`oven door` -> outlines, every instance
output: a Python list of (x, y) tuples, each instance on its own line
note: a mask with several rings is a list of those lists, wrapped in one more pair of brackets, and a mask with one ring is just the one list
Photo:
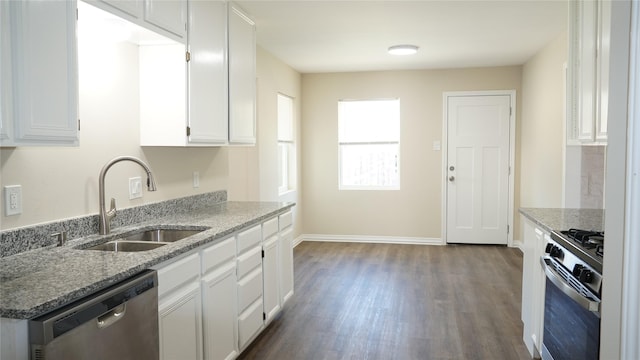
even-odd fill
[(581, 284), (565, 269), (551, 258), (544, 256), (541, 260), (546, 276), (546, 283), (544, 313), (544, 324), (542, 358), (546, 360), (597, 360), (599, 356), (600, 326), (600, 302), (597, 297)]

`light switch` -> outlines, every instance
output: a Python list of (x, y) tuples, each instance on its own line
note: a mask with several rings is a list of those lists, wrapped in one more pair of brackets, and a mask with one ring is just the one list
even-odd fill
[(5, 216), (17, 215), (22, 213), (22, 196), (21, 185), (12, 185), (4, 187), (5, 209)]
[(194, 171), (193, 174), (193, 188), (199, 188), (199, 173), (198, 171)]
[(142, 196), (142, 182), (141, 177), (132, 177), (134, 178), (129, 178), (129, 199), (134, 199), (143, 197)]

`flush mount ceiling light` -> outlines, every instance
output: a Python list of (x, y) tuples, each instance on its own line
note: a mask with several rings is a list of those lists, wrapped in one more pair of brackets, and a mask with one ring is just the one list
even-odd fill
[(392, 55), (409, 55), (416, 54), (419, 48), (418, 46), (412, 45), (395, 45), (397, 46), (392, 46), (388, 48), (388, 53)]

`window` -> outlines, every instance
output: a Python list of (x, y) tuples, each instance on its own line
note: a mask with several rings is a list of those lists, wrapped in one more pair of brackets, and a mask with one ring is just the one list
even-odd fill
[(278, 131), (278, 154), (279, 194), (295, 189), (295, 155), (293, 119), (293, 98), (280, 94), (277, 95)]
[(400, 129), (399, 99), (386, 100), (339, 101), (338, 107), (339, 175), (339, 190), (396, 190), (400, 189), (399, 166)]

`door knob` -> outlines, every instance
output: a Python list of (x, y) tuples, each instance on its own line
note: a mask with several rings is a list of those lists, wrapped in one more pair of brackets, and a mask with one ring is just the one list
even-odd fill
[(454, 171), (455, 169), (455, 167), (454, 166), (450, 166), (449, 169), (450, 171)]
[(455, 178), (454, 176), (450, 176), (449, 179), (450, 182), (452, 182), (456, 179)]

